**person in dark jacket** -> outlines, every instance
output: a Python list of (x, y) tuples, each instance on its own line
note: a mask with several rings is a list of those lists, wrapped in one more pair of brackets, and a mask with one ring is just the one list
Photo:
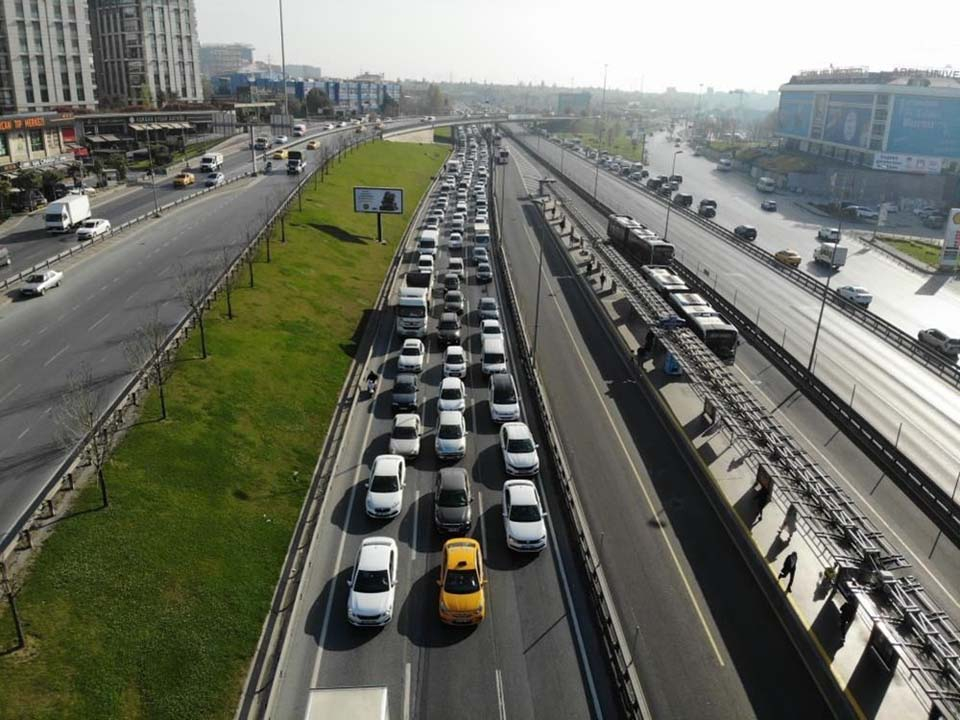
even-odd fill
[(789, 554), (785, 559), (780, 572), (778, 576), (778, 580), (782, 579), (787, 576), (789, 576), (788, 584), (785, 592), (790, 594), (795, 576), (798, 556), (796, 551)]

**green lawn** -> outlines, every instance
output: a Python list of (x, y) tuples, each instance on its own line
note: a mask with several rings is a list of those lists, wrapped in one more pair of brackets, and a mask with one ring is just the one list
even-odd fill
[[(140, 425), (132, 429), (106, 469), (112, 506), (101, 511), (94, 486), (82, 491), (75, 510), (95, 510), (64, 520), (42, 550), (18, 598), (29, 641), (25, 651), (0, 655), (0, 718), (159, 718), (173, 720), (232, 717), (298, 512), (345, 375), (363, 312), (372, 306), (399, 238), (420, 197), (449, 151), (443, 146), (377, 142), (350, 155), (316, 191), (304, 194), (303, 212), (292, 214), (285, 245), (272, 243), (273, 262), (255, 265), (256, 289), (246, 289), (244, 272), (233, 296), (235, 319), (227, 320), (222, 299), (207, 316), (209, 359), (199, 360), (197, 335), (183, 348), (167, 388), (168, 422), (158, 422), (158, 398), (150, 397)], [(377, 246), (375, 216), (353, 214), (352, 187), (359, 184), (405, 187), (405, 216), (383, 216), (386, 246)], [(0, 652), (12, 646), (14, 637), (5, 602), (0, 611)]]
[(635, 145), (625, 133), (617, 135), (612, 143), (605, 141), (601, 147), (598, 141), (598, 136), (592, 132), (581, 132), (567, 133), (563, 132), (556, 135), (566, 138), (579, 137), (585, 147), (598, 148), (613, 155), (620, 155), (625, 158), (633, 161), (640, 162), (642, 157), (643, 143), (638, 141)]
[(443, 127), (438, 127), (434, 128), (434, 142), (452, 144), (452, 126), (445, 126)]
[(878, 235), (879, 240), (887, 245), (932, 267), (938, 267), (941, 254), (941, 248), (919, 242), (895, 239), (888, 239)]

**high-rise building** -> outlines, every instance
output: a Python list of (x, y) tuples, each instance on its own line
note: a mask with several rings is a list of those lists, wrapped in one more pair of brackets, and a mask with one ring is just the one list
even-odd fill
[(96, 103), (91, 50), (91, 42), (86, 0), (0, 0), (0, 114), (9, 113), (38, 112), (66, 106), (94, 108)]
[(189, 102), (199, 102), (203, 100), (194, 0), (89, 0), (91, 25), (99, 102), (109, 105), (152, 104), (163, 98)]
[(229, 44), (202, 44), (200, 48), (200, 57), (201, 71), (204, 76), (212, 78), (236, 72), (254, 62), (253, 55), (254, 46), (247, 44), (237, 43)]

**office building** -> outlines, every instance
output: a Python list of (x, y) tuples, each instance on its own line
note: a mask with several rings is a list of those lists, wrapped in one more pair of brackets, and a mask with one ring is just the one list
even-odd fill
[(0, 114), (38, 113), (64, 107), (91, 108), (96, 106), (95, 89), (86, 1), (82, 0), (0, 0)]
[(200, 49), (200, 60), (201, 72), (205, 77), (212, 78), (238, 71), (254, 62), (253, 56), (254, 46), (247, 44), (237, 43), (229, 44), (201, 44)]
[(104, 106), (148, 105), (164, 100), (174, 99), (183, 102), (201, 102), (203, 98), (194, 0), (90, 0), (90, 17), (99, 101)]

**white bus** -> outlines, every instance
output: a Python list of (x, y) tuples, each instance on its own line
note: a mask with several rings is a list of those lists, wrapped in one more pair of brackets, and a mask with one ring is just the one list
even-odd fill
[(687, 319), (688, 324), (691, 329), (717, 357), (730, 363), (734, 360), (739, 339), (738, 329), (727, 322), (717, 312), (689, 312)]
[(689, 289), (680, 277), (671, 272), (669, 268), (662, 266), (646, 265), (641, 268), (641, 272), (644, 276), (649, 284), (663, 296), (667, 296), (672, 293), (690, 293)]

